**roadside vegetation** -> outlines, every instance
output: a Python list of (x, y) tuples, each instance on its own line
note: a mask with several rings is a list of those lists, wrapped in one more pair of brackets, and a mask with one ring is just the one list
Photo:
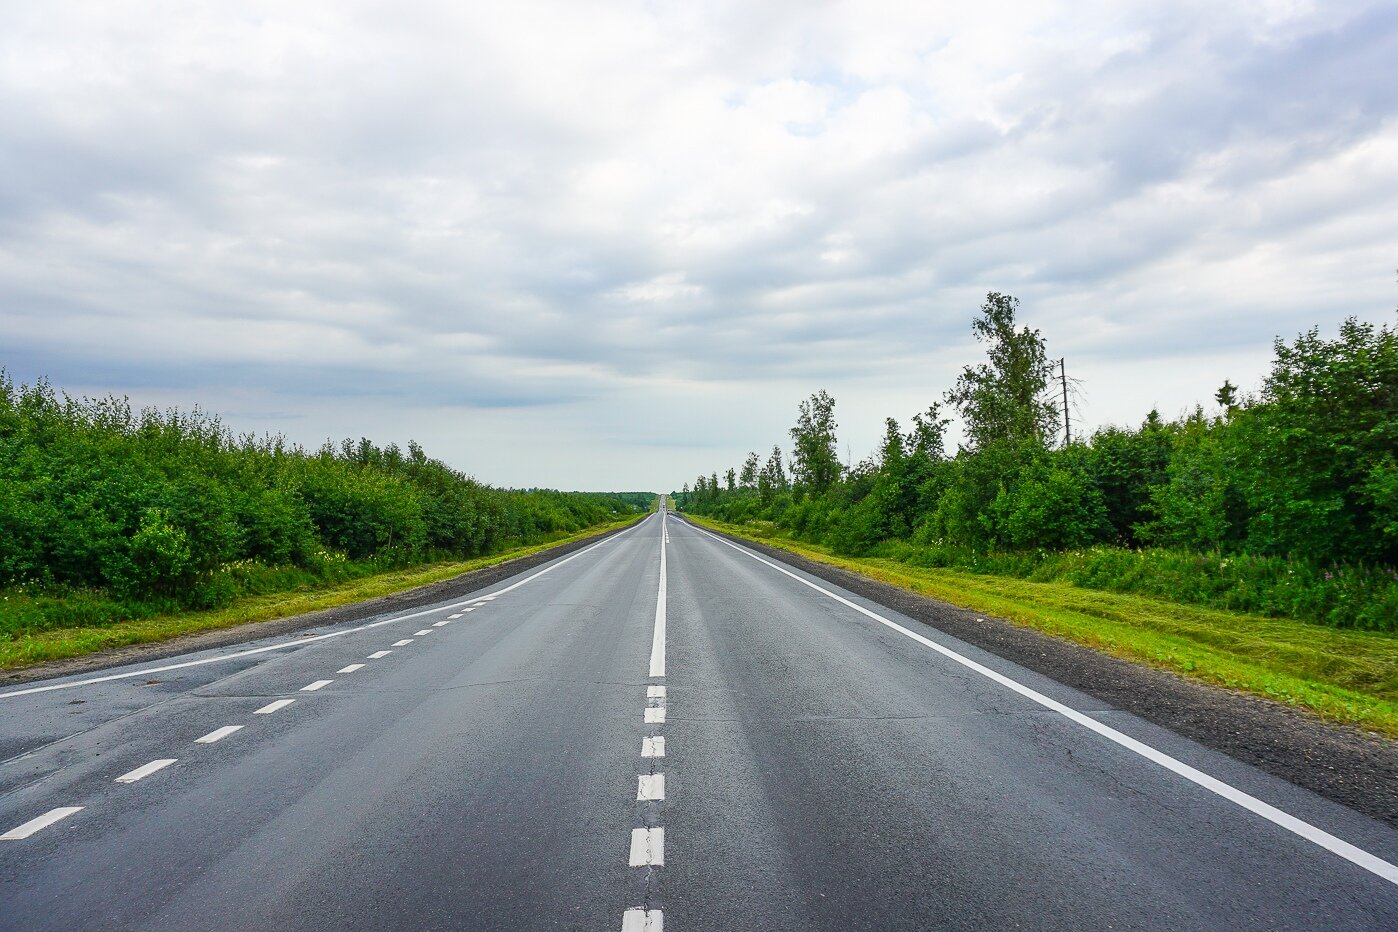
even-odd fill
[[(72, 399), (47, 385), (17, 386), (0, 370), (0, 667), (26, 655), (22, 642), (53, 631), (83, 629), (90, 644), (133, 643), (134, 622), (227, 609), (252, 598), (270, 606), (281, 594), (338, 588), (353, 594), (377, 589), (364, 580), (396, 573), (404, 588), (421, 583), (411, 571), (459, 573), (470, 561), (616, 524), (653, 507), (652, 493), (572, 493), (492, 488), (428, 457), (415, 443), (405, 450), (349, 440), (309, 452), (278, 437), (235, 436), (215, 417), (199, 412), (133, 410), (124, 399)], [(184, 627), (173, 621), (144, 626), (167, 636), (200, 624), (191, 618)], [(122, 627), (127, 631), (97, 638), (89, 632)]]
[[(1016, 323), (1018, 301), (992, 292), (971, 326), (987, 352), (905, 429), (889, 417), (879, 450), (860, 464), (840, 463), (834, 398), (821, 390), (800, 403), (788, 453), (780, 445), (687, 484), (674, 497), (681, 511), (723, 522), (725, 529), (929, 586), (935, 581), (943, 598), (1023, 621), (1136, 657), (1226, 683), (1356, 719), (1272, 679), (1235, 676), (1219, 658), (1273, 652), (1289, 675), (1393, 702), (1398, 639), (1398, 331), (1349, 319), (1332, 340), (1314, 330), (1275, 344), (1271, 372), (1253, 395), (1225, 380), (1210, 403), (1169, 421), (1153, 410), (1136, 426), (1106, 426), (1087, 436), (1068, 436), (1060, 382), (1041, 333)], [(1333, 678), (1324, 671), (1347, 666), (1346, 653), (1365, 658), (1365, 672)], [(964, 441), (954, 453), (946, 450), (945, 433), (956, 416)], [(1192, 607), (1185, 636), (1174, 622), (1183, 607)], [(1219, 645), (1219, 657), (1198, 655), (1208, 644)], [(1066, 598), (1076, 621), (1063, 622)]]

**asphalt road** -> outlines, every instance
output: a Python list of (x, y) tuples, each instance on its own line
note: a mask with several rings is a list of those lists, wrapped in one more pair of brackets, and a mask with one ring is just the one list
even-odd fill
[(0, 929), (600, 929), (677, 930), (876, 929), (1398, 929), (1398, 834), (1388, 827), (672, 517), (654, 516), (633, 529), (447, 605), (0, 692)]

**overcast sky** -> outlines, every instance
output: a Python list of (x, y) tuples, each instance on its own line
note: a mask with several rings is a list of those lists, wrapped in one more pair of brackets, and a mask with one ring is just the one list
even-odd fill
[(17, 382), (44, 376), (73, 394), (128, 395), (134, 403), (205, 407), (239, 430), (279, 432), (308, 445), (346, 436), (420, 443), (432, 454), (493, 484), (664, 491), (783, 441), (800, 398), (821, 387), (835, 395), (841, 438), (855, 461), (872, 451), (886, 415), (905, 421), (951, 386), (960, 367), (980, 357), (968, 326), (987, 290), (1011, 293), (1079, 383), (1076, 416), (1088, 425), (1139, 421), (1154, 404), (1168, 417), (1208, 398), (1225, 377), (1252, 390), (1268, 367), (1272, 339), (1316, 326), (1331, 334), (1346, 315), (1391, 322), (1398, 289), (1398, 4), (1334, 2), (793, 3), (621, 3), (86, 2), (0, 2), (0, 363)]

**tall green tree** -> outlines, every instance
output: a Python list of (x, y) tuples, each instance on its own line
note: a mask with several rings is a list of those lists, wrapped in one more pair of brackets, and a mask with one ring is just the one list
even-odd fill
[(840, 478), (841, 468), (837, 452), (836, 423), (834, 417), (835, 399), (822, 389), (800, 403), (797, 424), (789, 430), (794, 444), (792, 463), (793, 482), (804, 491), (819, 495), (827, 491)]

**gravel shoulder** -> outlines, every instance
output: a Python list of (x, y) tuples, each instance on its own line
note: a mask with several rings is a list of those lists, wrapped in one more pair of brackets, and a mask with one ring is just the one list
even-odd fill
[(876, 602), (1036, 672), (1385, 823), (1398, 828), (1398, 743), (1354, 728), (1327, 723), (1309, 712), (1269, 700), (1185, 679), (1172, 673), (1119, 659), (1071, 642), (936, 600), (756, 541), (706, 529)]

